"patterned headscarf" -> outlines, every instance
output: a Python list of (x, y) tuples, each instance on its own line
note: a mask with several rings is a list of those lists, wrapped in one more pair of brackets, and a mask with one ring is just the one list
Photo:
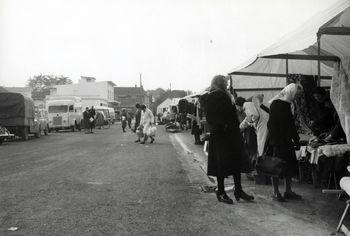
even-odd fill
[(289, 103), (292, 103), (296, 95), (299, 90), (302, 90), (302, 86), (299, 84), (292, 83), (288, 85), (273, 98), (269, 101), (270, 105), (274, 100), (278, 100), (277, 99), (285, 101)]

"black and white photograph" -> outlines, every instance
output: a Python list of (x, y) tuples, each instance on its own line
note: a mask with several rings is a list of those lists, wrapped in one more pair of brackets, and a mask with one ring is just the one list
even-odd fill
[(350, 0), (33, 0), (0, 0), (0, 236), (87, 236), (103, 235), (197, 236), (350, 236)]

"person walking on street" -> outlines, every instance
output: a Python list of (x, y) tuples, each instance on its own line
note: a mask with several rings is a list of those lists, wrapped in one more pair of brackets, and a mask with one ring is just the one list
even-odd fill
[(91, 106), (90, 110), (89, 111), (90, 119), (89, 117), (90, 121), (90, 133), (93, 133), (93, 128), (95, 128), (95, 124), (96, 120), (95, 115), (96, 117), (96, 112), (94, 108), (94, 106)]
[[(141, 115), (141, 108), (140, 104), (136, 104), (135, 106), (137, 110), (136, 109), (135, 116), (135, 122), (134, 131), (135, 133), (140, 125)], [(139, 133), (137, 135), (138, 139), (134, 142), (138, 142), (142, 141), (140, 139), (141, 137)]]
[(85, 132), (85, 134), (90, 133), (90, 128), (91, 124), (90, 117), (90, 112), (88, 107), (86, 107), (85, 111), (83, 113), (83, 121)]
[(285, 191), (284, 196), (281, 195), (278, 188), (279, 182), (279, 177), (272, 177), (272, 180), (274, 192), (273, 199), (282, 202), (286, 201), (286, 199), (290, 199), (301, 200), (301, 196), (292, 191), (291, 184), (292, 177), (296, 175), (298, 170), (298, 166), (295, 151), (300, 149), (299, 139), (300, 139), (296, 129), (291, 108), (293, 102), (298, 92), (302, 90), (301, 85), (292, 83), (287, 86), (271, 100), (270, 113), (267, 125), (270, 137), (270, 143), (273, 148), (273, 154), (285, 162), (285, 170), (283, 174), (285, 182)]
[(127, 116), (128, 116), (125, 108), (123, 108), (122, 111), (121, 117), (122, 129), (124, 133), (126, 132), (125, 129), (127, 125)]
[(216, 176), (218, 185), (217, 196), (218, 201), (228, 204), (233, 204), (232, 199), (225, 193), (224, 179), (229, 176), (233, 175), (235, 187), (234, 194), (237, 201), (241, 199), (248, 201), (252, 201), (254, 197), (249, 195), (243, 191), (241, 184), (241, 165), (244, 155), (243, 151), (244, 147), (241, 133), (239, 128), (239, 124), (235, 106), (233, 103), (234, 99), (227, 89), (227, 81), (225, 77), (221, 75), (216, 75), (211, 82), (211, 88), (207, 100), (207, 108), (206, 117), (210, 130), (207, 174), (212, 176)]
[(146, 107), (146, 105), (141, 105), (141, 111), (142, 109), (140, 125), (144, 126), (143, 127), (144, 140), (140, 143), (144, 145), (147, 140), (149, 136), (151, 140), (150, 143), (153, 143), (154, 141), (154, 137), (150, 135), (150, 136), (148, 135), (150, 132), (151, 127), (152, 129), (152, 125), (154, 122), (154, 116), (151, 110)]

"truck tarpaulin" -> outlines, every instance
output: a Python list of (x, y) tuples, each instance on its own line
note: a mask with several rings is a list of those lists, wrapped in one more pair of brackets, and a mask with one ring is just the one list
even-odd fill
[(34, 119), (34, 103), (32, 99), (22, 95), (18, 93), (0, 93), (0, 124), (4, 126), (19, 126), (28, 125), (29, 119)]

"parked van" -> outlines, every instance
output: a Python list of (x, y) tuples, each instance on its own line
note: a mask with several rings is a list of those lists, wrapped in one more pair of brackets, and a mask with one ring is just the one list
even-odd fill
[(49, 123), (49, 130), (56, 130), (56, 131), (64, 129), (70, 129), (74, 132), (76, 129), (81, 130), (82, 124), (83, 119), (81, 98), (73, 96), (54, 96), (46, 98), (46, 106), (48, 111)]
[(10, 132), (22, 138), (22, 140), (28, 140), (28, 134), (34, 134), (38, 139), (41, 135), (42, 128), (39, 121), (35, 118), (35, 112), (34, 103), (32, 99), (21, 94), (17, 93), (0, 93), (0, 125), (7, 128)]

